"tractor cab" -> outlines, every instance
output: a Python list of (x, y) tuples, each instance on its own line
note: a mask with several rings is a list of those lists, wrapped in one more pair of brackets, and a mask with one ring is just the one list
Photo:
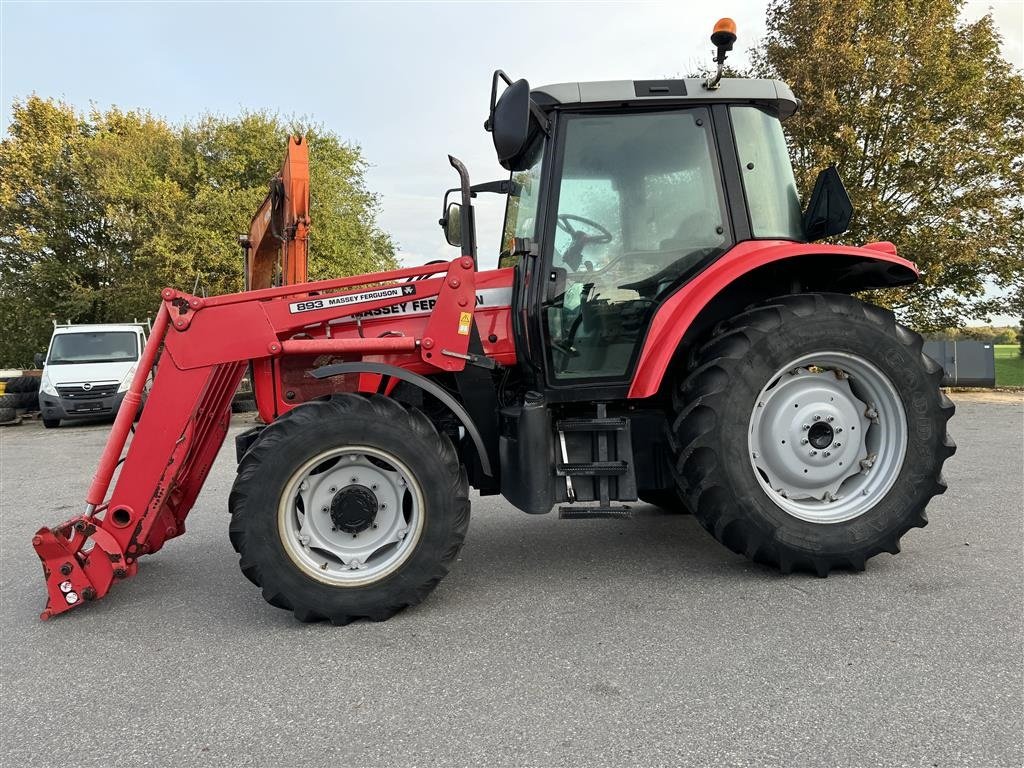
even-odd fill
[[(802, 243), (845, 230), (852, 209), (835, 169), (823, 171), (806, 215), (802, 208), (781, 125), (801, 104), (784, 82), (762, 79), (722, 79), (721, 71), (736, 34), (729, 28), (715, 29), (719, 73), (711, 79), (637, 80), (562, 83), (533, 88), (499, 70), (493, 74), (490, 113), (484, 128), (492, 133), (497, 159), (511, 173), (507, 182), (473, 186), (470, 192), (499, 191), (508, 194), (498, 267), (516, 269), (513, 319), (520, 360), (534, 378), (533, 384), (557, 400), (574, 401), (626, 396), (653, 316), (666, 299), (741, 242), (755, 240)], [(452, 243), (473, 225), (447, 208), (441, 222)]]
[[(518, 266), (523, 255), (535, 256), (542, 268), (522, 271), (534, 280), (522, 297), (530, 313), (532, 349), (544, 351), (542, 363), (551, 387), (573, 387), (584, 382), (627, 381), (650, 319), (662, 300), (741, 240), (760, 238), (802, 240), (801, 209), (779, 120), (795, 112), (797, 101), (785, 85), (773, 81), (725, 80), (715, 92), (706, 90), (700, 79), (558, 84), (533, 90), (530, 97), (544, 117), (532, 117), (522, 152), (502, 161), (512, 174), (499, 266)], [(495, 120), (501, 119), (501, 100), (517, 87), (514, 83), (495, 105)]]

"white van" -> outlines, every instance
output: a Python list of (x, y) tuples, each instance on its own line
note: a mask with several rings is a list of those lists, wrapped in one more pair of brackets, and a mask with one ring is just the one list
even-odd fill
[(56, 427), (64, 420), (113, 416), (117, 412), (133, 378), (146, 341), (146, 327), (137, 323), (129, 324), (55, 325), (43, 368), (39, 393), (39, 403), (44, 426), (48, 428)]

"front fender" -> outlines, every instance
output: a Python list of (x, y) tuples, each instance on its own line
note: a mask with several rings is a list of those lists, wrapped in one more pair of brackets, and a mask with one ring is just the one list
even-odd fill
[[(656, 312), (651, 322), (637, 363), (636, 372), (628, 394), (629, 398), (651, 397), (659, 390), (664, 376), (687, 332), (710, 302), (743, 278), (757, 272), (764, 277), (766, 289), (779, 283), (769, 279), (775, 271), (793, 271), (793, 276), (812, 289), (848, 292), (865, 289), (909, 284), (917, 280), (919, 271), (914, 263), (897, 255), (895, 246), (888, 242), (872, 243), (862, 247), (762, 240), (741, 242), (665, 300)], [(731, 308), (730, 315), (740, 312), (749, 301)], [(766, 292), (761, 299), (777, 293)]]

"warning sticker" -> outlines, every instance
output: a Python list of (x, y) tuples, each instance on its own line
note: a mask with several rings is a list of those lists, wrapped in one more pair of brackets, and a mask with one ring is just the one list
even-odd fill
[(303, 301), (290, 303), (289, 308), (290, 313), (299, 313), (343, 306), (365, 302), (376, 301), (415, 295), (416, 291), (415, 285), (402, 285), (357, 293), (318, 298), (310, 298)]
[(472, 321), (472, 314), (468, 312), (462, 312), (460, 315), (458, 330), (458, 335), (469, 335)]

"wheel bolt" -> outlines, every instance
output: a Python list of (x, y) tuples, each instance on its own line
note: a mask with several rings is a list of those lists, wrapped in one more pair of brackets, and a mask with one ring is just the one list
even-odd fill
[(371, 490), (377, 491), (376, 490), (378, 489), (378, 485), (377, 484), (373, 484), (372, 486), (371, 484)]
[(843, 432), (843, 428), (841, 427), (836, 427), (835, 429), (835, 433), (838, 434), (842, 433)]
[(823, 455), (824, 457), (828, 457), (831, 456), (831, 452), (827, 451), (825, 451)]
[(817, 455), (817, 451), (815, 450), (810, 450), (809, 455), (811, 456), (815, 456)]
[(809, 430), (810, 426), (809, 424), (803, 424), (801, 428), (805, 431)]
[(808, 443), (808, 439), (806, 438), (802, 438), (800, 442), (801, 442), (801, 444), (805, 445)]
[(379, 508), (382, 510), (386, 509), (386, 505), (385, 503), (381, 503)]
[(756, 459), (758, 458), (758, 454), (756, 452), (752, 452), (752, 458)]
[(378, 525), (377, 524), (373, 524), (372, 527), (373, 529), (377, 529), (378, 527)]
[(830, 423), (834, 421), (834, 417), (830, 416), (825, 420)]
[(333, 494), (334, 492), (335, 494), (337, 490), (336, 486), (332, 486), (329, 488), (329, 492)]
[(816, 414), (815, 416), (814, 414), (813, 420), (816, 422), (821, 420), (821, 416)]
[(323, 507), (322, 505), (321, 511), (325, 513), (329, 511), (329, 507), (325, 505)]
[(838, 448), (842, 447), (842, 443), (838, 442), (837, 442), (833, 445), (837, 448)]

